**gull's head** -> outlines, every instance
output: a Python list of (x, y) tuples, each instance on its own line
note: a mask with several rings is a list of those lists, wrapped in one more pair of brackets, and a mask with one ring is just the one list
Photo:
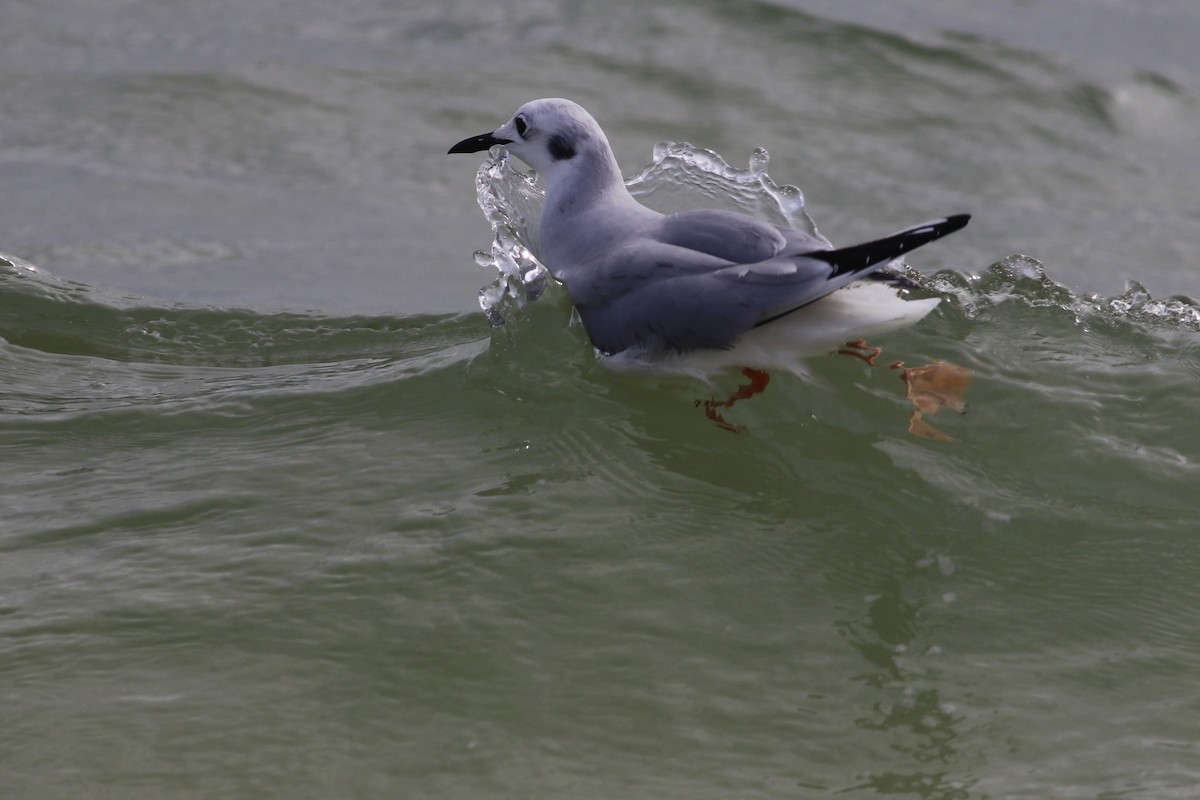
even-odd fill
[(584, 162), (616, 167), (604, 132), (587, 111), (573, 101), (557, 98), (548, 98), (531, 101), (521, 106), (512, 118), (494, 131), (466, 139), (451, 147), (448, 153), (467, 153), (485, 150), (497, 144), (505, 145), (510, 152), (531, 167), (549, 183), (560, 173), (567, 172)]

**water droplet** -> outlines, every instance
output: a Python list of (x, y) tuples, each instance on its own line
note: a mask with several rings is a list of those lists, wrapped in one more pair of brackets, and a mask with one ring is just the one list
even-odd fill
[(769, 164), (769, 155), (768, 150), (761, 148), (755, 148), (751, 155), (749, 162), (750, 173), (760, 174), (766, 171)]

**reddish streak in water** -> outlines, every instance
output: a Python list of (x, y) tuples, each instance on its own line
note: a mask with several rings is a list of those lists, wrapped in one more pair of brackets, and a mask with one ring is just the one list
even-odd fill
[(744, 368), (741, 373), (748, 378), (750, 382), (738, 388), (727, 400), (719, 401), (712, 399), (702, 401), (698, 400), (694, 403), (698, 407), (703, 405), (706, 417), (714, 422), (723, 429), (736, 433), (744, 432), (744, 427), (733, 424), (727, 421), (717, 409), (732, 407), (736, 401), (750, 398), (765, 391), (770, 379), (769, 374), (764, 371), (751, 368)]

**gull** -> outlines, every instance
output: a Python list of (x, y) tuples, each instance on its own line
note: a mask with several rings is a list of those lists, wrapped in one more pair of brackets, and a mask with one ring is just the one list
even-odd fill
[(939, 300), (901, 301), (889, 286), (890, 302), (876, 308), (877, 293), (833, 305), (824, 299), (847, 294), (860, 281), (911, 250), (964, 227), (971, 217), (962, 213), (918, 225), (874, 241), (836, 249), (812, 234), (774, 225), (740, 213), (711, 209), (662, 214), (641, 204), (628, 191), (604, 131), (586, 109), (567, 99), (547, 98), (528, 102), (496, 130), (462, 140), (449, 149), (450, 154), (479, 152), (500, 145), (534, 169), (545, 185), (545, 200), (540, 227), (540, 261), (565, 288), (594, 347), (607, 356), (627, 353), (654, 356), (700, 352), (740, 352), (734, 360), (745, 366), (768, 366), (780, 361), (778, 349), (789, 337), (769, 336), (797, 321), (809, 323), (789, 340), (810, 343), (907, 324), (928, 314)]

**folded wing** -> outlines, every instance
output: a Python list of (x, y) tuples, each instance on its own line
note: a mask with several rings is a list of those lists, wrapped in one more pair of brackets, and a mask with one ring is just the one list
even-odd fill
[[(588, 277), (568, 283), (568, 291), (594, 344), (604, 352), (615, 353), (633, 346), (672, 351), (729, 347), (744, 332), (791, 313), (876, 270), (909, 251), (965, 226), (970, 216), (959, 215), (917, 226), (875, 241), (834, 250), (813, 237), (816, 249), (793, 255), (788, 238), (770, 226), (727, 212), (707, 211), (668, 216), (654, 239), (635, 239), (607, 253), (580, 274)], [(735, 260), (724, 256), (767, 253), (766, 259)], [(708, 222), (701, 225), (696, 215), (703, 215)]]

